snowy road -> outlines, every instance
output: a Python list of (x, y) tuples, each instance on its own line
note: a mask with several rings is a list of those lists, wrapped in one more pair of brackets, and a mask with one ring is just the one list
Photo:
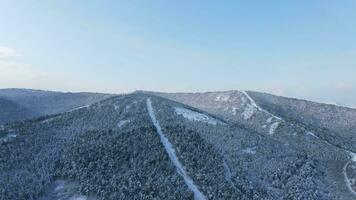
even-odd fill
[(152, 105), (151, 99), (149, 97), (147, 100), (147, 109), (150, 117), (160, 137), (161, 142), (164, 146), (167, 153), (170, 159), (175, 166), (177, 170), (177, 171), (183, 178), (186, 184), (189, 188), (194, 194), (196, 200), (205, 200), (206, 198), (204, 195), (198, 188), (195, 184), (193, 180), (189, 177), (185, 170), (185, 168), (180, 162), (176, 154), (173, 146), (169, 141), (162, 131), (160, 124), (155, 115)]

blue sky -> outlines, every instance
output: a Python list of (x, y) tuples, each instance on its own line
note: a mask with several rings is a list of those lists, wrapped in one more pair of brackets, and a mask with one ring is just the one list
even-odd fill
[(209, 91), (239, 89), (256, 90), (326, 102), (334, 102), (356, 106), (356, 0), (334, 1), (330, 0), (270, 1), (162, 1), (149, 0), (95, 1), (50, 1), (12, 0), (0, 2), (0, 88), (15, 87), (70, 91), (127, 92), (139, 89), (165, 91)]

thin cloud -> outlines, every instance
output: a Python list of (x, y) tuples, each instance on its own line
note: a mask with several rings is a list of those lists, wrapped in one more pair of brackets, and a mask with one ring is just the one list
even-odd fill
[(15, 49), (10, 48), (8, 47), (0, 46), (0, 59), (9, 58), (11, 58), (19, 56), (19, 51)]
[(0, 71), (1, 71), (0, 75), (0, 79), (5, 80), (11, 81), (12, 80), (24, 80), (29, 79), (42, 77), (47, 75), (47, 73), (43, 72), (32, 67), (31, 65), (23, 63), (10, 61), (1, 61), (0, 59)]
[(17, 85), (21, 83), (27, 84), (32, 82), (38, 79), (48, 76), (47, 73), (36, 68), (29, 64), (23, 62), (17, 61), (20, 55), (18, 50), (12, 48), (0, 46), (0, 87), (8, 87), (12, 85)]

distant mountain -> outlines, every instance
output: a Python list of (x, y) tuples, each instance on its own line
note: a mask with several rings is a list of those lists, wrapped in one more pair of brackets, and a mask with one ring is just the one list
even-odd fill
[(18, 104), (15, 102), (10, 100), (3, 97), (0, 97), (0, 125), (12, 121), (21, 121), (25, 119), (30, 118), (37, 115), (35, 114), (37, 113), (32, 112), (23, 106)]
[[(11, 199), (67, 200), (76, 199), (100, 200), (121, 199), (293, 199), (355, 199), (356, 180), (356, 154), (351, 143), (347, 141), (346, 135), (333, 132), (342, 126), (342, 119), (350, 114), (341, 115), (354, 110), (335, 111), (338, 115), (338, 126), (327, 129), (325, 124), (319, 121), (311, 122), (297, 115), (307, 115), (307, 109), (302, 112), (302, 107), (292, 106), (302, 100), (289, 100), (279, 97), (271, 103), (264, 94), (241, 91), (227, 91), (225, 92), (193, 93), (167, 93), (139, 92), (111, 97), (83, 107), (18, 123), (10, 123), (0, 127), (0, 200)], [(317, 107), (322, 105), (305, 102), (320, 113), (314, 111), (320, 120), (324, 111)], [(283, 114), (283, 110), (292, 109), (300, 110), (295, 114)], [(345, 130), (353, 128), (347, 123)], [(334, 138), (324, 137), (334, 133)]]
[[(47, 91), (38, 90), (22, 89), (0, 89), (0, 98), (5, 99), (12, 102), (12, 104), (16, 105), (20, 109), (14, 110), (1, 110), (0, 117), (1, 119), (0, 124), (5, 123), (21, 120), (28, 119), (35, 117), (63, 112), (72, 109), (90, 104), (108, 98), (114, 95), (95, 93), (67, 93)], [(9, 102), (1, 102), (0, 101), (0, 106), (7, 107), (6, 105), (1, 105), (2, 104), (8, 104)]]

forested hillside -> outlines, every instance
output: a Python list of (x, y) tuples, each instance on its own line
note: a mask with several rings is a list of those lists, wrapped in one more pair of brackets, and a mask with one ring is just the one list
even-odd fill
[[(327, 190), (335, 192), (336, 198), (354, 199), (356, 187), (355, 176), (356, 157), (353, 139), (355, 130), (352, 123), (354, 110), (346, 108), (300, 100), (294, 100), (294, 103), (298, 105), (298, 101), (313, 109), (304, 109), (304, 111), (302, 106), (300, 111), (292, 104), (274, 99), (273, 106), (268, 106), (252, 92), (238, 91), (228, 91), (224, 92), (190, 93), (150, 93), (174, 100), (203, 110), (246, 129), (250, 131), (265, 135), (288, 146), (293, 148), (297, 153), (304, 153), (309, 157), (316, 160), (321, 165), (315, 168), (325, 169), (325, 177), (330, 184)], [(308, 118), (321, 119), (329, 117), (329, 122), (335, 121), (336, 125), (335, 127), (332, 122), (327, 125), (326, 121), (313, 123)], [(283, 112), (278, 112), (288, 106), (292, 107), (296, 110), (290, 110)], [(313, 114), (299, 116), (298, 113), (304, 113), (313, 112)], [(343, 128), (342, 123), (348, 124)], [(350, 196), (343, 196), (349, 194)]]
[[(0, 200), (17, 199), (61, 200), (82, 199), (92, 200), (129, 199), (284, 199), (354, 199), (356, 158), (352, 159), (353, 152), (319, 137), (318, 129), (286, 118), (262, 107), (247, 92), (228, 92), (189, 94), (156, 94), (140, 92), (112, 97), (87, 106), (58, 114), (50, 115), (22, 122), (10, 123), (0, 127)], [(177, 100), (173, 101), (161, 96)]]
[(97, 93), (67, 93), (47, 91), (38, 90), (22, 89), (0, 89), (0, 99), (6, 99), (16, 105), (19, 109), (15, 110), (11, 107), (7, 106), (8, 102), (0, 102), (0, 105), (5, 109), (1, 109), (0, 118), (1, 119), (0, 124), (27, 119), (32, 119), (30, 118), (53, 114), (62, 112), (79, 107), (88, 105), (99, 101), (107, 98), (114, 95), (103, 94)]
[(18, 104), (15, 102), (10, 100), (3, 97), (0, 97), (0, 125), (12, 121), (20, 121), (25, 119), (30, 118), (36, 115), (35, 112), (32, 112), (23, 106)]
[(311, 101), (301, 100), (272, 95), (265, 93), (253, 92), (249, 92), (252, 98), (260, 105), (270, 112), (275, 113), (286, 119), (300, 123), (306, 125), (304, 126), (316, 127), (323, 130), (323, 134), (318, 135), (326, 140), (327, 140), (352, 151), (356, 153), (356, 109), (327, 104), (316, 103)]

